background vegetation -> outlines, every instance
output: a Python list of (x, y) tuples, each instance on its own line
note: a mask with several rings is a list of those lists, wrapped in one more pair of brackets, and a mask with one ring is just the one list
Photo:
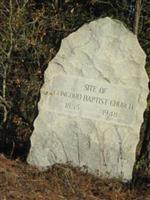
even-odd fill
[[(56, 54), (60, 46), (62, 39), (85, 23), (101, 17), (109, 16), (113, 18), (122, 20), (128, 28), (136, 33), (138, 32), (138, 36), (140, 43), (147, 55), (146, 71), (150, 74), (150, 4), (149, 0), (137, 1), (141, 3), (141, 13), (136, 6), (136, 0), (0, 0), (0, 152), (5, 154), (10, 158), (19, 158), (25, 161), (30, 145), (30, 137), (32, 133), (34, 120), (37, 115), (37, 105), (39, 98), (39, 94), (40, 88), (43, 82), (43, 75), (48, 63)], [(138, 169), (138, 174), (145, 172), (143, 177), (147, 177), (148, 172), (150, 165), (150, 118), (149, 105), (145, 114), (145, 122), (142, 127), (141, 136), (141, 141), (137, 153), (137, 164), (135, 169)], [(135, 16), (137, 11), (140, 20), (139, 23)]]

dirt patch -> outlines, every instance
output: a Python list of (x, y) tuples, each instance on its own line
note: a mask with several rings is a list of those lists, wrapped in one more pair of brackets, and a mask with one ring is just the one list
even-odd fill
[(44, 172), (39, 171), (37, 168), (28, 165), (19, 161), (13, 161), (6, 159), (2, 154), (0, 157), (0, 200), (128, 200), (150, 200), (150, 188), (147, 186), (132, 189), (128, 186), (122, 183), (118, 180), (109, 180), (97, 178), (89, 174), (84, 168), (84, 172), (78, 168), (74, 168), (68, 165), (56, 165), (52, 167), (48, 170)]

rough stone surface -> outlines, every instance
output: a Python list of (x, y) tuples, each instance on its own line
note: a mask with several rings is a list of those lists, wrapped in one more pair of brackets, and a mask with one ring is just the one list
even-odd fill
[[(31, 138), (31, 149), (28, 158), (28, 162), (41, 168), (53, 165), (55, 163), (63, 163), (70, 162), (75, 166), (87, 166), (90, 172), (101, 176), (110, 178), (115, 177), (129, 180), (132, 176), (132, 171), (135, 160), (135, 153), (139, 138), (140, 127), (143, 121), (143, 113), (146, 107), (146, 99), (148, 92), (147, 85), (149, 81), (144, 68), (145, 62), (145, 54), (141, 48), (135, 35), (128, 31), (121, 22), (113, 20), (109, 18), (103, 18), (84, 25), (78, 30), (70, 35), (62, 41), (61, 47), (54, 59), (50, 62), (45, 74), (45, 82), (41, 90), (41, 98), (38, 106), (39, 112), (34, 124), (34, 131)], [(85, 94), (89, 99), (85, 100)]]

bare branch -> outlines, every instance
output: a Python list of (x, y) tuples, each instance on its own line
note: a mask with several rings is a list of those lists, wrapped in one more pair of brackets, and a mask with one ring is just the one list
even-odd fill
[(7, 69), (5, 66), (3, 76), (3, 84), (2, 93), (2, 97), (1, 102), (3, 99), (4, 106), (5, 104), (4, 109), (4, 114), (3, 121), (4, 123), (7, 119), (7, 112), (8, 114), (6, 103), (6, 83), (7, 73)]
[(13, 36), (12, 23), (12, 18), (13, 12), (12, 14), (13, 10), (12, 5), (12, 0), (9, 1), (10, 13), (9, 18), (9, 22), (10, 36), (10, 46), (8, 54), (8, 58), (10, 58), (13, 46)]
[(1, 106), (3, 103), (3, 108), (4, 106), (8, 109), (12, 108), (11, 107), (9, 103), (1, 96), (0, 97)]
[(25, 0), (25, 1), (22, 8), (26, 8), (25, 7), (29, 1), (30, 0)]
[[(3, 101), (4, 107), (4, 113), (3, 122), (6, 122), (7, 118), (8, 110), (9, 107), (6, 100), (6, 90), (7, 74), (8, 67), (6, 64), (5, 67), (3, 69), (3, 78), (2, 93), (2, 97), (0, 99), (2, 103)], [(10, 39), (10, 46), (9, 50), (7, 54), (7, 59), (11, 59), (10, 58), (12, 52), (13, 44), (13, 36), (12, 21), (13, 11), (13, 7), (12, 0), (9, 0), (9, 20), (8, 24), (9, 23)]]

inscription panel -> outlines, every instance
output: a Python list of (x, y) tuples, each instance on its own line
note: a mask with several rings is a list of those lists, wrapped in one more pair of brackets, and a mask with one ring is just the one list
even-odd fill
[(138, 90), (131, 88), (126, 88), (108, 83), (101, 82), (90, 79), (85, 78), (66, 75), (61, 75), (56, 76), (51, 79), (50, 83), (47, 87), (47, 90), (43, 89), (42, 92), (47, 98), (47, 105), (48, 111), (68, 115), (75, 116), (108, 122), (123, 125), (130, 126), (134, 123), (138, 96)]

